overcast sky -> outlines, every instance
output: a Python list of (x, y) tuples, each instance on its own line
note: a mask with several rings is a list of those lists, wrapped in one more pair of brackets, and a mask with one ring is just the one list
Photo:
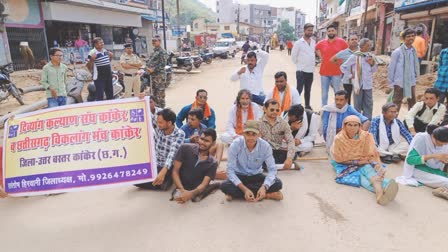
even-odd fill
[[(307, 14), (307, 22), (315, 23), (316, 4), (317, 0), (274, 0), (276, 1), (268, 0), (233, 0), (236, 2), (243, 4), (259, 4), (270, 5), (274, 7), (295, 7), (296, 9), (300, 9)], [(216, 0), (198, 0), (206, 5), (210, 8), (216, 12)], [(275, 4), (272, 3), (275, 2)]]

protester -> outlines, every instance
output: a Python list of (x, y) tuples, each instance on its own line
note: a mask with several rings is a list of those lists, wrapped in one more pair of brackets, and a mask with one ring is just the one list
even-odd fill
[(111, 60), (114, 54), (104, 49), (104, 43), (101, 37), (97, 37), (93, 39), (94, 48), (90, 52), (88, 57), (90, 61), (86, 64), (88, 69), (93, 69), (93, 77), (95, 88), (96, 97), (96, 101), (100, 101), (104, 100), (104, 92), (108, 101), (114, 98), (112, 83), (112, 79)]
[(215, 177), (218, 165), (218, 163), (211, 154), (210, 149), (216, 144), (216, 131), (213, 129), (205, 129), (201, 134), (197, 144), (183, 144), (178, 151), (175, 158), (172, 177), (176, 187), (174, 194), (179, 193), (173, 198), (179, 203), (185, 203), (190, 200), (193, 202), (198, 202), (207, 196), (213, 191), (219, 189), (220, 185), (219, 183), (209, 184)]
[(245, 58), (250, 48), (250, 42), (248, 38), (245, 43), (244, 43), (242, 47), (242, 51), (241, 64), (243, 64), (245, 60)]
[(448, 48), (446, 48), (441, 51), (439, 58), (438, 69), (437, 79), (434, 85), (434, 88), (438, 89), (441, 93), (439, 97), (439, 103), (445, 104), (445, 100), (448, 96)]
[(434, 88), (429, 88), (425, 90), (424, 96), (424, 100), (416, 103), (410, 110), (406, 115), (405, 120), (405, 125), (409, 130), (412, 135), (414, 135), (418, 132), (425, 132), (428, 124), (432, 124), (437, 125), (441, 124), (445, 114), (446, 110), (445, 105), (438, 102), (439, 98), (439, 91)]
[(229, 112), (228, 120), (226, 128), (226, 132), (221, 135), (221, 141), (227, 144), (231, 144), (237, 137), (242, 136), (243, 132), (243, 127), (244, 123), (248, 120), (259, 120), (263, 116), (263, 112), (257, 104), (252, 102), (250, 98), (251, 94), (249, 90), (243, 89), (238, 92), (238, 94), (235, 103), (232, 107)]
[(403, 98), (407, 98), (408, 110), (412, 108), (416, 102), (415, 91), (416, 78), (420, 75), (419, 63), (416, 51), (412, 44), (415, 38), (415, 31), (409, 28), (403, 31), (402, 37), (404, 41), (404, 43), (392, 52), (390, 63), (388, 67), (388, 78), (390, 89), (393, 89), (393, 102), (398, 105), (398, 114), (400, 110)]
[(231, 81), (235, 81), (240, 80), (240, 89), (246, 89), (250, 91), (252, 95), (251, 100), (259, 105), (263, 105), (265, 98), (263, 87), (263, 75), (264, 69), (268, 61), (269, 57), (268, 53), (259, 49), (249, 52), (246, 56), (247, 66), (243, 67), (231, 76)]
[(166, 104), (165, 99), (166, 78), (165, 67), (167, 63), (168, 56), (165, 50), (161, 46), (161, 37), (157, 35), (152, 38), (152, 44), (154, 48), (150, 58), (147, 63), (146, 68), (150, 74), (151, 78), (151, 84), (152, 94), (156, 102), (157, 106), (164, 108)]
[[(282, 119), (279, 115), (280, 111), (279, 104), (276, 100), (270, 99), (265, 102), (264, 109), (265, 115), (261, 118), (259, 128), (261, 138), (266, 141), (271, 145), (276, 165), (277, 164), (283, 164), (283, 169), (290, 169), (292, 166), (293, 160), (295, 156), (295, 143), (292, 135), (291, 130), (287, 122)], [(282, 148), (285, 141), (287, 145), (287, 148)]]
[[(150, 109), (151, 113), (152, 123), (154, 129), (157, 128), (157, 113), (163, 109), (158, 107), (155, 105), (155, 101), (153, 96), (150, 96)], [(144, 97), (144, 92), (142, 96), (140, 98)]]
[[(412, 139), (412, 136), (408, 130), (404, 125), (397, 117), (397, 105), (391, 102), (382, 106), (382, 114), (372, 119), (369, 131), (373, 136), (376, 145), (382, 162), (388, 164), (394, 162), (399, 162), (405, 157)], [(402, 136), (405, 140), (401, 139)]]
[(201, 121), (203, 118), (203, 112), (201, 108), (194, 108), (196, 109), (191, 109), (188, 113), (188, 117), (187, 124), (184, 124), (180, 129), (184, 131), (185, 135), (185, 139), (184, 142), (187, 143), (198, 143), (200, 136), (205, 129), (208, 127), (201, 123)]
[[(356, 34), (352, 34), (349, 36), (349, 40), (348, 42), (349, 48), (343, 50), (339, 52), (334, 56), (330, 59), (330, 62), (337, 65), (341, 65), (348, 60), (348, 59), (351, 55), (359, 50), (358, 43), (358, 37)], [(349, 98), (348, 99), (348, 104), (351, 104), (352, 90), (353, 89), (352, 82), (351, 78), (343, 74), (343, 76), (342, 81), (344, 90), (348, 93)]]
[(304, 34), (302, 38), (295, 42), (292, 51), (292, 60), (296, 66), (296, 73), (297, 89), (299, 94), (301, 95), (304, 87), (305, 89), (305, 108), (312, 110), (310, 103), (311, 90), (313, 79), (313, 75), (315, 68), (315, 53), (316, 41), (312, 39), (314, 26), (313, 24), (308, 23), (304, 25)]
[(167, 108), (157, 113), (157, 128), (154, 129), (155, 149), (157, 164), (158, 175), (153, 182), (138, 184), (135, 186), (146, 189), (168, 190), (172, 183), (173, 182), (171, 177), (172, 167), (176, 153), (184, 141), (185, 133), (176, 127), (175, 123), (176, 119), (176, 114), (170, 109)]
[(372, 44), (368, 38), (364, 38), (360, 40), (360, 50), (351, 55), (347, 61), (340, 66), (341, 70), (346, 78), (352, 81), (354, 92), (354, 106), (356, 110), (360, 112), (370, 120), (372, 119), (373, 103), (373, 74), (377, 71), (378, 65), (377, 66), (376, 56), (370, 53)]
[(443, 126), (438, 128), (436, 125), (428, 125), (428, 132), (417, 133), (411, 143), (404, 167), (402, 176), (397, 178), (397, 182), (405, 185), (418, 186), (422, 184), (432, 188), (441, 188), (434, 191), (436, 195), (448, 199), (448, 195), (447, 191), (448, 185), (448, 176), (446, 172), (444, 172), (444, 168), (448, 162), (448, 128)]
[[(259, 121), (249, 120), (245, 123), (243, 137), (237, 138), (231, 145), (228, 151), (228, 155), (227, 170), (228, 180), (222, 183), (221, 188), (222, 192), (226, 195), (228, 202), (234, 198), (243, 198), (249, 202), (256, 202), (264, 199), (283, 200), (283, 195), (280, 191), (282, 188), (282, 182), (276, 176), (277, 171), (272, 153), (271, 145), (259, 137)], [(267, 169), (267, 176), (263, 175), (262, 163), (266, 163)]]
[(296, 89), (290, 87), (287, 81), (287, 76), (285, 72), (281, 71), (276, 73), (274, 77), (275, 79), (275, 85), (272, 91), (267, 94), (265, 102), (270, 99), (276, 100), (280, 105), (280, 114), (281, 114), (289, 109), (291, 105), (300, 104), (300, 95)]
[(367, 131), (370, 125), (370, 121), (350, 105), (348, 103), (348, 94), (345, 90), (340, 90), (335, 93), (335, 103), (323, 107), (321, 112), (322, 122), (321, 134), (322, 134), (326, 143), (327, 150), (328, 152), (333, 142), (334, 138), (338, 132), (342, 129), (344, 119), (348, 116), (353, 115), (358, 116), (363, 124), (362, 126), (363, 130)]
[(349, 47), (346, 42), (346, 41), (342, 39), (337, 37), (337, 31), (335, 25), (331, 25), (327, 27), (327, 35), (328, 39), (325, 39), (319, 42), (315, 47), (317, 56), (323, 60), (320, 67), (321, 82), (322, 92), (322, 106), (327, 105), (328, 99), (328, 93), (331, 84), (335, 92), (342, 90), (341, 77), (341, 72), (339, 66), (330, 62), (330, 59), (339, 52)]
[(288, 40), (287, 43), (288, 56), (290, 56), (293, 48), (293, 42), (290, 40)]
[(57, 48), (51, 48), (49, 51), (50, 58), (50, 62), (45, 65), (42, 70), (41, 78), (41, 82), (42, 86), (46, 89), (46, 93), (48, 104), (48, 108), (62, 106), (66, 105), (67, 101), (67, 93), (66, 89), (67, 77), (67, 66), (64, 64), (62, 62), (63, 53), (61, 49)]
[(302, 105), (298, 104), (291, 106), (288, 112), (284, 118), (287, 119), (291, 129), (292, 135), (294, 137), (296, 153), (300, 156), (303, 156), (307, 153), (311, 152), (314, 146), (314, 143), (319, 134), (320, 118), (317, 114), (309, 110), (305, 110)]
[(332, 148), (332, 162), (336, 171), (336, 183), (358, 187), (362, 187), (376, 194), (376, 200), (378, 204), (385, 205), (396, 198), (398, 190), (398, 186), (394, 179), (385, 179), (386, 170), (382, 167), (378, 153), (376, 149), (375, 143), (371, 134), (361, 129), (361, 121), (357, 116), (351, 115), (344, 119), (342, 130), (336, 135)]
[(131, 44), (125, 44), (124, 46), (125, 52), (121, 55), (120, 60), (121, 67), (124, 69), (124, 77), (123, 82), (124, 80), (125, 91), (124, 98), (128, 98), (132, 97), (132, 92), (136, 96), (140, 91), (141, 86), (140, 77), (136, 72), (142, 67), (142, 63), (137, 55), (133, 53), (133, 49)]
[(416, 49), (417, 53), (418, 60), (420, 65), (423, 59), (426, 54), (427, 50), (427, 44), (425, 40), (422, 36), (423, 35), (423, 31), (422, 28), (419, 27), (415, 29), (416, 34), (414, 42), (412, 44), (415, 49)]
[(204, 117), (201, 121), (201, 123), (205, 125), (208, 128), (216, 128), (215, 121), (216, 120), (215, 115), (215, 111), (211, 108), (207, 102), (208, 97), (208, 93), (207, 91), (203, 89), (199, 89), (196, 93), (195, 102), (189, 105), (183, 107), (179, 113), (178, 113), (176, 121), (176, 125), (180, 128), (184, 123), (185, 119), (187, 119), (188, 113), (191, 109), (197, 108), (201, 108), (202, 109), (204, 113)]

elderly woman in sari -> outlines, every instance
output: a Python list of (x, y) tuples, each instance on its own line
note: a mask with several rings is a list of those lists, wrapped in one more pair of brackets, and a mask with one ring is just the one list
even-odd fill
[(336, 182), (342, 184), (358, 187), (361, 186), (370, 191), (375, 193), (377, 203), (381, 205), (385, 205), (394, 199), (398, 191), (398, 186), (393, 179), (384, 179), (385, 171), (382, 167), (372, 134), (361, 129), (361, 120), (356, 116), (347, 116), (343, 122), (343, 128), (336, 136), (332, 148), (332, 162), (336, 171)]
[(427, 128), (427, 132), (416, 134), (411, 143), (404, 167), (402, 176), (396, 178), (398, 183), (414, 186), (424, 185), (433, 188), (437, 188), (433, 191), (433, 195), (448, 199), (448, 176), (444, 169), (448, 161), (448, 128), (444, 126), (439, 127), (435, 125), (429, 125)]

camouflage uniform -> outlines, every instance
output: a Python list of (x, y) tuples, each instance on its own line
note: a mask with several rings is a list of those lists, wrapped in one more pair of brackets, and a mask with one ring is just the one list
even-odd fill
[(163, 108), (165, 107), (165, 68), (167, 61), (167, 54), (165, 50), (160, 47), (155, 47), (153, 53), (151, 57), (147, 63), (147, 67), (152, 69), (155, 71), (151, 75), (151, 80), (152, 92), (151, 94), (154, 98), (156, 106)]

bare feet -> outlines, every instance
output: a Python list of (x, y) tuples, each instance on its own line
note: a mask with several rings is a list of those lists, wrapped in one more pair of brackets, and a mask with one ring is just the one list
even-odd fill
[(2, 189), (4, 188), (0, 187), (0, 198), (5, 198), (9, 195)]
[(378, 193), (377, 196), (377, 203), (381, 205), (385, 205), (389, 203), (390, 201), (394, 200), (398, 192), (398, 184), (394, 181), (396, 180), (391, 179), (389, 183), (385, 189), (384, 188), (384, 192), (378, 199)]
[(226, 201), (230, 201), (229, 202), (233, 200), (232, 196), (227, 194), (224, 196), (226, 197)]
[(269, 199), (278, 201), (283, 200), (283, 196), (282, 192), (278, 191), (279, 192), (267, 193), (266, 195), (266, 199)]
[(227, 178), (226, 172), (224, 171), (217, 171), (215, 177), (215, 179), (220, 180), (226, 180)]
[(432, 193), (435, 196), (443, 198), (447, 200), (448, 200), (448, 188), (446, 187), (440, 187), (438, 188), (433, 190)]

